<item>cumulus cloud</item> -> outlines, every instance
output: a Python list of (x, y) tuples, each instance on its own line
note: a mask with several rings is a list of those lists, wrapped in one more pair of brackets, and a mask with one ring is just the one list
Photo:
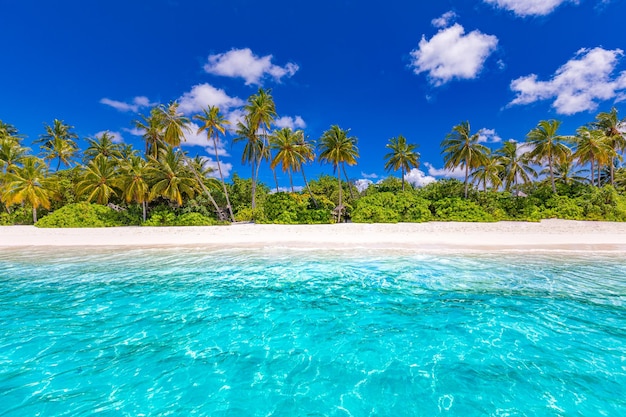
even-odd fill
[(427, 185), (436, 181), (437, 180), (433, 176), (427, 175), (422, 171), (416, 168), (412, 168), (409, 172), (405, 174), (405, 180), (409, 183), (415, 187), (422, 187)]
[(428, 175), (435, 177), (440, 177), (462, 179), (462, 181), (465, 177), (465, 168), (461, 167), (457, 167), (451, 170), (443, 168), (440, 169), (436, 168), (431, 164), (427, 162), (423, 164), (428, 168)]
[(374, 183), (369, 179), (359, 179), (354, 181), (354, 184), (358, 191), (361, 192), (365, 191), (368, 187)]
[(236, 97), (231, 97), (222, 89), (215, 88), (209, 84), (205, 83), (193, 86), (189, 92), (185, 92), (178, 100), (180, 110), (185, 114), (198, 113), (205, 109), (210, 105), (219, 107), (223, 113), (234, 107), (242, 106), (244, 101)]
[(375, 173), (368, 174), (364, 172), (361, 172), (361, 176), (366, 179), (376, 179), (380, 176)]
[(431, 22), (432, 25), (437, 28), (444, 28), (449, 26), (457, 17), (456, 13), (452, 11), (448, 11), (438, 18), (433, 19)]
[(112, 139), (113, 143), (123, 143), (124, 141), (122, 136), (119, 132), (113, 131), (99, 131), (101, 132), (97, 132), (94, 136), (99, 139), (101, 138), (104, 133), (108, 134)]
[[(184, 146), (199, 146), (205, 148), (207, 154), (213, 155), (215, 151), (214, 152), (213, 146), (213, 142), (208, 140), (205, 130), (198, 133), (199, 125), (193, 122), (189, 124), (190, 131), (184, 131), (184, 139), (181, 144)], [(224, 145), (225, 145), (223, 138), (217, 141), (218, 147), (217, 151), (219, 156), (223, 156), (226, 157), (230, 156)]]
[(502, 138), (498, 135), (494, 129), (491, 129), (483, 128), (478, 131), (479, 138), (478, 136), (478, 143), (498, 143), (502, 141)]
[(114, 108), (117, 110), (125, 112), (132, 112), (137, 113), (141, 109), (147, 107), (152, 106), (156, 103), (151, 103), (147, 97), (143, 96), (138, 96), (133, 99), (131, 103), (128, 103), (107, 98), (101, 98), (100, 103)]
[(415, 74), (427, 73), (433, 85), (440, 86), (454, 79), (473, 79), (477, 77), (487, 59), (496, 49), (499, 40), (496, 36), (484, 34), (477, 30), (465, 34), (465, 28), (457, 23), (449, 27), (442, 29), (429, 40), (423, 36), (419, 43), (419, 47), (411, 52), (412, 61), (410, 65)]
[(289, 117), (291, 116), (284, 116), (279, 118), (274, 121), (274, 125), (279, 128), (285, 128), (287, 127), (293, 130), (298, 129), (303, 129), (306, 127), (306, 123), (304, 121), (301, 116)]
[(510, 89), (518, 94), (508, 105), (524, 105), (543, 100), (553, 100), (552, 106), (560, 114), (569, 115), (584, 111), (592, 111), (596, 109), (599, 101), (614, 99), (619, 102), (620, 97), (625, 97), (626, 89), (626, 71), (613, 75), (616, 67), (623, 54), (622, 49), (606, 50), (600, 47), (590, 49), (580, 49), (574, 57), (558, 69), (552, 78), (548, 81), (540, 81), (535, 73), (512, 80)]
[(288, 63), (282, 67), (271, 63), (273, 55), (268, 55), (261, 57), (254, 55), (248, 47), (244, 49), (233, 49), (225, 53), (209, 55), (207, 64), (203, 65), (206, 73), (234, 78), (243, 78), (246, 85), (262, 85), (262, 79), (268, 76), (272, 78), (279, 83), (283, 77), (291, 77), (300, 69), (296, 63)]
[(551, 13), (562, 4), (567, 2), (578, 3), (578, 0), (482, 0), (486, 3), (494, 6), (495, 7), (511, 11), (518, 16), (522, 17), (531, 16), (544, 16)]

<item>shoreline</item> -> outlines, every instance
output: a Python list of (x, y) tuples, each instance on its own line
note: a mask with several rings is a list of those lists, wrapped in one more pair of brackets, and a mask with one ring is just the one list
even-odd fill
[(184, 247), (200, 247), (210, 249), (243, 248), (247, 249), (277, 247), (315, 249), (394, 249), (428, 251), (541, 251), (626, 252), (626, 223), (598, 222), (559, 220), (544, 220), (538, 223), (520, 222), (474, 223), (446, 222), (379, 224), (363, 224), (351, 223), (312, 225), (236, 224), (227, 226), (173, 227), (141, 227), (44, 229), (31, 226), (0, 226), (0, 249), (55, 248), (79, 248), (96, 247), (121, 248)]

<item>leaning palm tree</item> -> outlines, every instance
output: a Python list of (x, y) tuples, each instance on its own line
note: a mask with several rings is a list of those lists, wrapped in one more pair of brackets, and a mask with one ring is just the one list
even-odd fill
[(556, 193), (556, 188), (554, 174), (554, 168), (556, 163), (562, 162), (571, 152), (570, 148), (564, 143), (570, 139), (556, 134), (561, 122), (557, 120), (541, 120), (538, 125), (527, 134), (526, 142), (533, 147), (528, 153), (528, 158), (537, 163), (548, 162), (548, 171), (550, 178), (553, 193)]
[(77, 193), (86, 197), (88, 202), (94, 201), (99, 204), (104, 205), (108, 204), (111, 197), (118, 195), (117, 190), (118, 173), (117, 168), (117, 161), (106, 157), (103, 155), (99, 155), (87, 164), (83, 171), (81, 181), (79, 181), (76, 187)]
[(76, 143), (78, 135), (72, 131), (73, 127), (55, 118), (52, 125), (45, 125), (46, 133), (41, 135), (35, 143), (41, 143), (42, 150), (45, 160), (51, 160), (58, 159), (56, 170), (59, 170), (61, 163), (69, 167), (72, 160), (78, 153), (78, 147)]
[(471, 180), (479, 186), (482, 182), (483, 187), (483, 191), (487, 191), (488, 184), (495, 192), (502, 184), (502, 173), (504, 170), (504, 166), (501, 159), (496, 155), (492, 156), (489, 152), (487, 155), (487, 160), (473, 171), (470, 176)]
[(455, 126), (442, 142), (444, 161), (444, 168), (451, 170), (458, 167), (464, 168), (465, 172), (465, 178), (464, 182), (465, 186), (464, 191), (465, 198), (468, 198), (469, 180), (470, 171), (486, 163), (487, 161), (488, 148), (479, 143), (479, 133), (471, 134), (469, 121), (465, 121)]
[(513, 140), (509, 140), (504, 142), (502, 147), (496, 151), (497, 154), (504, 168), (502, 172), (502, 177), (504, 185), (504, 189), (509, 192), (513, 190), (518, 191), (518, 181), (522, 181), (523, 185), (532, 181), (531, 178), (537, 178), (537, 173), (531, 165), (527, 157), (519, 151), (519, 146), (517, 142)]
[(121, 196), (127, 203), (134, 202), (140, 204), (142, 208), (142, 218), (145, 223), (147, 216), (147, 204), (149, 201), (150, 189), (149, 178), (152, 168), (149, 162), (137, 155), (133, 155), (128, 158), (120, 160), (119, 164), (119, 174), (116, 185), (121, 191)]
[(300, 144), (300, 135), (288, 127), (286, 127), (274, 132), (270, 139), (271, 149), (276, 151), (270, 165), (273, 170), (280, 164), (283, 172), (287, 172), (292, 192), (294, 192), (292, 176), (292, 171), (297, 171), (305, 160), (305, 156), (300, 152), (303, 150)]
[(593, 124), (594, 127), (602, 131), (604, 135), (607, 139), (613, 151), (613, 156), (609, 162), (610, 172), (610, 177), (611, 185), (614, 185), (614, 175), (615, 159), (618, 158), (622, 159), (620, 154), (626, 150), (626, 138), (625, 134), (626, 124), (626, 119), (618, 119), (617, 110), (614, 106), (610, 112), (601, 112), (596, 116), (596, 120)]
[(97, 156), (102, 155), (107, 158), (121, 158), (122, 156), (120, 144), (114, 142), (114, 137), (108, 132), (104, 132), (99, 137), (86, 139), (88, 145), (83, 153), (84, 159), (86, 163)]
[(316, 157), (314, 149), (315, 145), (305, 137), (304, 131), (298, 129), (295, 133), (297, 137), (297, 143), (298, 151), (302, 158), (301, 162), (298, 166), (294, 166), (294, 172), (301, 171), (305, 185), (315, 207), (317, 208), (318, 204), (311, 190), (305, 174), (304, 165), (306, 162), (310, 162), (315, 161)]
[(325, 131), (320, 139), (319, 148), (320, 152), (319, 157), (319, 162), (327, 162), (332, 164), (334, 169), (337, 173), (339, 197), (338, 195), (337, 217), (337, 221), (341, 222), (342, 213), (343, 209), (341, 177), (341, 167), (345, 164), (352, 165), (356, 165), (356, 160), (359, 156), (359, 152), (356, 146), (357, 138), (348, 136), (349, 130), (343, 130), (337, 125), (333, 125), (326, 131)]
[(415, 151), (418, 145), (412, 144), (407, 144), (405, 136), (399, 135), (400, 136), (391, 138), (389, 143), (385, 146), (392, 152), (387, 153), (384, 157), (387, 161), (384, 167), (388, 171), (401, 169), (402, 185), (402, 191), (405, 191), (405, 173), (409, 171), (413, 168), (419, 167), (419, 162), (420, 154)]
[(48, 170), (46, 165), (41, 159), (31, 156), (23, 159), (23, 165), (14, 167), (5, 176), (1, 197), (2, 201), (7, 207), (16, 204), (28, 203), (32, 208), (33, 222), (37, 223), (37, 208), (42, 207), (49, 210), (51, 204), (51, 200), (55, 194), (55, 184), (48, 176)]
[[(602, 131), (585, 126), (577, 129), (577, 134), (575, 138), (576, 142), (576, 149), (572, 156), (582, 164), (590, 163), (590, 182), (592, 186), (597, 184), (595, 181), (596, 163), (599, 171), (601, 166), (611, 163), (615, 154), (612, 146), (609, 140)], [(597, 185), (601, 185), (599, 175)]]
[(219, 108), (216, 106), (208, 106), (208, 108), (203, 110), (204, 115), (197, 115), (193, 117), (203, 123), (197, 131), (198, 135), (201, 131), (206, 131), (207, 137), (208, 139), (212, 140), (216, 162), (223, 190), (227, 203), (227, 207), (231, 221), (235, 221), (234, 215), (232, 209), (219, 158), (218, 145), (219, 134), (225, 134), (225, 129), (230, 123), (220, 112)]
[(184, 195), (192, 199), (197, 192), (199, 185), (195, 175), (189, 165), (186, 161), (187, 159), (181, 151), (177, 151), (170, 147), (160, 150), (159, 159), (150, 158), (153, 164), (150, 174), (150, 181), (153, 184), (148, 198), (151, 200), (157, 197), (162, 197), (176, 203), (180, 207), (182, 204)]

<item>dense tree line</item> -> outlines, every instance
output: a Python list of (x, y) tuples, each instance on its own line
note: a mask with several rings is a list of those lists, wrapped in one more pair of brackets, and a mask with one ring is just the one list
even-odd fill
[[(390, 172), (400, 171), (400, 178), (390, 177), (360, 192), (347, 176), (345, 166), (357, 164), (359, 156), (358, 139), (345, 129), (333, 124), (317, 141), (310, 140), (301, 129), (273, 128), (277, 115), (271, 91), (260, 89), (245, 102), (243, 119), (231, 127), (218, 107), (210, 106), (194, 117), (214, 150), (214, 167), (210, 168), (204, 158), (189, 156), (180, 148), (192, 121), (181, 113), (176, 102), (157, 106), (134, 123), (143, 133), (145, 148), (141, 151), (115, 141), (107, 132), (96, 138), (86, 138), (82, 153), (73, 127), (55, 119), (32, 144), (40, 146), (37, 154), (23, 145), (23, 138), (14, 126), (0, 121), (0, 224), (34, 224), (51, 227), (136, 225), (204, 225), (246, 221), (282, 223), (325, 223), (345, 221), (377, 222), (537, 220), (549, 218), (626, 221), (626, 170), (621, 164), (626, 145), (623, 120), (619, 119), (615, 108), (599, 114), (573, 136), (559, 135), (560, 121), (542, 120), (527, 135), (524, 142), (505, 141), (499, 149), (492, 149), (480, 142), (480, 132), (472, 132), (468, 121), (455, 126), (441, 143), (445, 168), (462, 170), (463, 181), (444, 179), (418, 189), (405, 181), (406, 174), (420, 165), (417, 147), (401, 135), (389, 139), (383, 167)], [(243, 144), (242, 163), (250, 166), (250, 179), (245, 179), (235, 174), (225, 181), (219, 156), (219, 141), (228, 129), (234, 134), (233, 142)], [(265, 166), (274, 172), (279, 168), (288, 175), (291, 192), (281, 192), (275, 180), (275, 192), (258, 180), (260, 169)], [(309, 182), (305, 174), (306, 165), (316, 161), (330, 165), (336, 177), (323, 175)], [(301, 173), (305, 184), (302, 191), (295, 192), (292, 177)]]

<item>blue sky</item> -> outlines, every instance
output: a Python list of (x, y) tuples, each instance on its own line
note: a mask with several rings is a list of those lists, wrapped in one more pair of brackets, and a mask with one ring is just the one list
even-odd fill
[[(561, 134), (573, 134), (578, 127), (594, 119), (596, 113), (616, 106), (621, 117), (626, 116), (626, 35), (623, 29), (626, 3), (619, 0), (489, 0), (389, 1), (323, 0), (304, 2), (237, 0), (222, 1), (126, 0), (58, 1), (0, 0), (0, 119), (16, 126), (29, 142), (43, 133), (44, 124), (58, 118), (73, 126), (82, 140), (107, 130), (116, 133), (121, 140), (143, 150), (143, 145), (131, 122), (149, 111), (149, 105), (177, 100), (190, 117), (208, 104), (219, 105), (230, 120), (238, 119), (241, 104), (260, 87), (271, 88), (280, 118), (278, 125), (302, 128), (314, 140), (335, 123), (357, 137), (361, 156), (357, 166), (348, 168), (351, 178), (378, 180), (388, 175), (383, 168), (388, 139), (401, 134), (420, 147), (421, 166), (409, 176), (417, 184), (445, 174), (439, 145), (455, 124), (468, 119), (474, 132), (483, 129), (486, 144), (497, 149), (500, 140), (521, 140), (541, 119), (561, 119)], [(242, 146), (231, 144), (231, 136), (224, 138), (220, 151), (227, 169), (247, 178), (251, 169), (240, 164)], [(191, 154), (212, 155), (205, 137), (190, 134), (185, 148)], [(315, 163), (306, 169), (309, 177), (332, 172), (332, 168)], [(271, 175), (267, 169), (261, 180), (272, 186)], [(281, 186), (288, 186), (287, 176), (279, 175)]]

